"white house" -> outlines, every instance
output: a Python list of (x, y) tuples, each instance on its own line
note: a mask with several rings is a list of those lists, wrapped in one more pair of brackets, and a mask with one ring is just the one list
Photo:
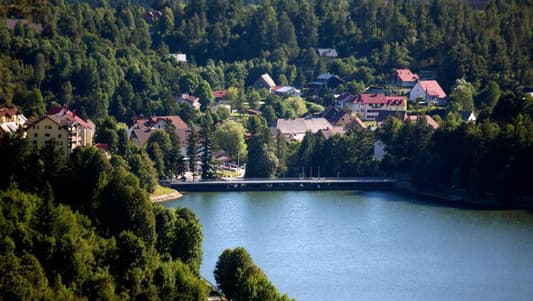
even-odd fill
[(182, 62), (185, 63), (187, 62), (187, 58), (186, 54), (177, 53), (173, 53), (169, 55), (169, 56), (174, 58), (178, 63)]
[(411, 89), (409, 97), (409, 101), (416, 101), (420, 99), (428, 104), (432, 104), (445, 105), (447, 96), (443, 89), (441, 87), (436, 80), (422, 80), (417, 82), (415, 86)]

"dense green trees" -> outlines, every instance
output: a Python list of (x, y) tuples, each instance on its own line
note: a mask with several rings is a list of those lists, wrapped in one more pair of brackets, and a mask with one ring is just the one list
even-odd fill
[(245, 143), (245, 130), (241, 123), (236, 122), (231, 120), (227, 120), (217, 126), (214, 135), (214, 142), (218, 149), (222, 150), (230, 157), (235, 160), (245, 161), (247, 156), (247, 146)]
[(248, 142), (248, 157), (254, 160), (249, 160), (246, 166), (245, 175), (248, 178), (270, 178), (274, 176), (279, 162), (272, 147), (271, 135), (268, 128), (260, 128)]
[[(135, 151), (130, 153), (130, 162), (116, 156), (109, 161), (102, 152), (94, 148), (77, 148), (67, 161), (52, 143), (40, 150), (27, 149), (27, 141), (17, 135), (5, 136), (0, 139), (0, 151), (8, 157), (10, 153), (19, 165), (2, 164), (7, 176), (0, 190), (0, 240), (2, 244), (0, 251), (0, 271), (4, 276), (0, 281), (1, 296), (17, 299), (46, 299), (50, 300), (83, 298), (112, 300), (129, 299), (156, 299), (160, 296), (171, 296), (183, 300), (206, 300), (208, 289), (206, 283), (197, 276), (201, 259), (202, 233), (198, 219), (190, 210), (180, 209), (172, 213), (168, 227), (162, 227), (159, 211), (154, 209), (138, 179), (128, 168), (145, 170), (136, 164), (146, 164), (147, 159)], [(163, 260), (158, 251), (171, 255)], [(160, 245), (169, 245), (166, 250)], [(166, 271), (162, 277), (160, 270)]]
[(232, 300), (290, 300), (287, 295), (280, 295), (279, 293), (259, 267), (254, 264), (252, 259), (248, 252), (243, 247), (238, 247), (232, 250), (227, 249), (221, 254), (217, 262), (214, 273), (217, 283), (227, 297)]
[[(58, 5), (52, 2), (42, 3), (43, 8), (32, 12), (31, 19), (43, 25), (42, 33), (21, 23), (13, 30), (0, 25), (0, 70), (3, 80), (0, 86), (0, 102), (19, 106), (29, 116), (42, 113), (50, 102), (67, 104), (82, 116), (96, 117), (115, 116), (118, 121), (129, 121), (134, 115), (179, 114), (189, 123), (191, 112), (175, 103), (175, 96), (180, 93), (197, 94), (203, 103), (203, 110), (209, 108), (213, 101), (211, 90), (234, 87), (243, 92), (235, 99), (242, 108), (250, 97), (242, 97), (249, 86), (263, 73), (271, 73), (278, 84), (289, 84), (303, 87), (319, 73), (327, 71), (337, 73), (348, 83), (361, 83), (365, 85), (386, 80), (393, 68), (407, 66), (415, 71), (426, 70), (434, 71), (445, 90), (451, 92), (457, 78), (465, 78), (478, 91), (492, 81), (504, 89), (533, 84), (530, 47), (531, 23), (532, 7), (523, 1), (491, 2), (483, 9), (472, 8), (466, 3), (446, 0), (437, 2), (417, 1), (399, 1), (391, 5), (386, 1), (350, 1), (332, 2), (314, 1), (234, 2), (225, 5), (184, 3), (178, 5), (172, 2), (144, 3), (147, 7), (138, 6), (139, 2), (110, 6), (103, 2), (93, 5), (71, 1)], [(319, 48), (334, 47), (341, 56), (331, 64), (315, 52)], [(144, 21), (141, 16), (152, 4), (163, 12), (159, 19)], [(170, 53), (187, 53), (189, 64), (178, 63), (169, 57)], [(30, 16), (11, 11), (9, 17), (25, 18)], [(248, 103), (255, 108), (257, 100)]]
[(500, 97), (492, 113), (476, 124), (458, 121), (456, 115), (451, 112), (435, 132), (422, 122), (404, 124), (389, 119), (378, 135), (386, 145), (387, 154), (382, 163), (382, 168), (388, 172), (410, 174), (414, 185), (428, 189), (452, 189), (459, 188), (465, 190), (471, 198), (486, 197), (488, 192), (504, 205), (511, 205), (517, 195), (531, 196), (533, 192), (525, 179), (530, 177), (533, 163), (527, 154), (532, 151), (533, 139), (532, 131), (533, 129), (531, 104), (533, 103), (530, 96), (507, 94)]
[(376, 163), (372, 160), (373, 152), (374, 135), (368, 130), (350, 130), (344, 135), (335, 135), (327, 139), (324, 138), (321, 132), (314, 134), (308, 132), (301, 143), (293, 144), (287, 160), (287, 174), (291, 176), (310, 177), (337, 177), (341, 176), (346, 177), (375, 175), (378, 167)]
[[(0, 222), (2, 245), (0, 252), (0, 270), (3, 276), (0, 281), (0, 291), (3, 297), (17, 299), (44, 299), (49, 300), (81, 298), (115, 300), (140, 298), (153, 300), (173, 297), (183, 300), (205, 300), (208, 292), (206, 283), (177, 258), (173, 260), (161, 260), (145, 242), (131, 231), (125, 231), (109, 238), (103, 238), (96, 233), (90, 219), (78, 212), (74, 212), (66, 206), (56, 204), (50, 199), (44, 199), (13, 188), (0, 192)], [(178, 238), (185, 244), (188, 237), (182, 236)]]
[[(422, 123), (387, 122), (377, 135), (386, 143), (388, 154), (380, 165), (385, 173), (409, 172), (417, 186), (465, 188), (474, 198), (488, 191), (504, 202), (511, 195), (531, 195), (532, 99), (522, 94), (520, 87), (533, 85), (531, 50), (533, 9), (528, 1), (490, 1), (485, 8), (475, 9), (462, 1), (320, 1), (153, 1), (102, 1), (89, 4), (82, 1), (34, 2), (25, 11), (11, 6), (4, 12), (7, 17), (28, 19), (43, 26), (42, 32), (21, 22), (12, 30), (0, 21), (0, 105), (20, 108), (27, 117), (38, 117), (52, 104), (67, 105), (79, 115), (97, 121), (97, 141), (109, 144), (113, 159), (94, 148), (77, 149), (66, 161), (52, 144), (36, 151), (19, 135), (1, 137), (0, 209), (0, 273), (0, 294), (8, 299), (206, 299), (206, 286), (197, 276), (201, 253), (201, 230), (194, 214), (181, 210), (172, 213), (151, 207), (145, 192), (154, 190), (157, 176), (174, 176), (183, 171), (178, 139), (170, 126), (152, 136), (145, 150), (128, 144), (125, 127), (114, 122), (130, 122), (133, 116), (179, 115), (190, 124), (198, 124), (187, 141), (190, 170), (201, 164), (203, 178), (213, 177), (213, 148), (216, 144), (233, 156), (245, 151), (241, 141), (227, 146), (213, 137), (227, 113), (202, 116), (187, 104), (176, 104), (178, 93), (190, 93), (202, 99), (202, 111), (209, 112), (214, 102), (212, 90), (227, 89), (227, 98), (240, 114), (248, 108), (261, 109), (264, 117), (247, 117), (246, 130), (252, 135), (247, 144), (250, 159), (246, 171), (247, 177), (298, 176), (355, 176), (377, 174), (377, 163), (371, 159), (372, 131), (352, 130), (345, 135), (324, 139), (321, 134), (307, 134), (303, 142), (286, 145), (283, 136), (273, 137), (265, 125), (274, 126), (276, 118), (291, 118), (321, 109), (315, 105), (308, 107), (299, 99), (286, 99), (249, 88), (261, 74), (270, 73), (277, 83), (303, 87), (320, 73), (330, 71), (343, 77), (346, 90), (356, 94), (372, 83), (385, 81), (394, 67), (409, 67), (415, 71), (433, 71), (450, 96), (449, 112), (436, 132)], [(238, 299), (280, 299), (266, 278), (249, 260), (232, 280), (218, 283), (226, 288), (241, 283), (229, 292)], [(479, 124), (463, 124), (453, 112), (459, 109), (480, 109)], [(341, 56), (333, 62), (317, 55), (317, 48), (334, 47)], [(316, 103), (330, 105), (333, 95), (323, 88)], [(160, 19), (142, 17), (151, 5), (162, 12)], [(177, 63), (168, 54), (186, 52), (189, 63)]]

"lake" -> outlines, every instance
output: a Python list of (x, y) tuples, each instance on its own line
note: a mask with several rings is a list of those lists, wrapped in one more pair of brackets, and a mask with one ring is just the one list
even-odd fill
[(165, 203), (166, 207), (188, 207), (200, 217), (204, 235), (201, 274), (215, 284), (213, 273), (218, 256), (227, 248), (245, 247), (257, 265), (263, 270), (279, 291), (299, 300), (527, 300), (533, 298), (533, 212), (524, 210), (483, 210), (455, 208), (408, 197), (391, 192), (351, 191), (286, 191), (270, 192), (188, 193), (181, 199)]

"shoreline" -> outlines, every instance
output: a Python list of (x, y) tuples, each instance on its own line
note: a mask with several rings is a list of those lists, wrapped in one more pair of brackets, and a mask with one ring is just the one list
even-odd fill
[(157, 196), (150, 196), (150, 199), (152, 203), (159, 203), (177, 199), (181, 198), (184, 195), (176, 190), (174, 192)]

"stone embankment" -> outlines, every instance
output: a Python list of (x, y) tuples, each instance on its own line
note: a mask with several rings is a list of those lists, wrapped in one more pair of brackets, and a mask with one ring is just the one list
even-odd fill
[(150, 198), (153, 203), (157, 203), (162, 202), (173, 200), (180, 198), (183, 196), (180, 192), (176, 191), (174, 191), (174, 192), (162, 195), (156, 196), (150, 196)]

